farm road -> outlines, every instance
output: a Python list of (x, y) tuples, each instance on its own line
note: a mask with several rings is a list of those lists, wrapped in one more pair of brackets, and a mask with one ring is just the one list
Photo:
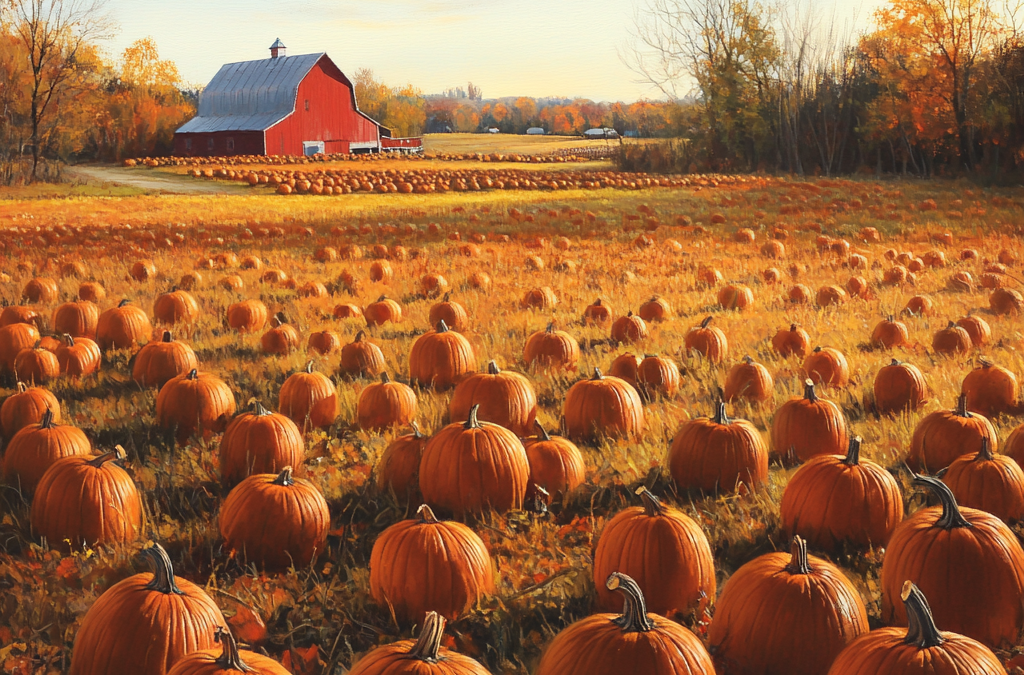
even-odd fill
[(248, 188), (222, 181), (200, 181), (184, 175), (134, 168), (94, 165), (70, 166), (68, 170), (73, 178), (89, 183), (112, 184), (132, 187), (149, 191), (156, 191), (173, 194), (201, 195), (220, 194), (252, 194)]

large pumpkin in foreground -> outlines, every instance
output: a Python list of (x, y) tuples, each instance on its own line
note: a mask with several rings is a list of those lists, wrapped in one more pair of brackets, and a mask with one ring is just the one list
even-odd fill
[(141, 573), (120, 581), (101, 595), (88, 610), (76, 635), (69, 674), (74, 675), (123, 675), (129, 673), (149, 675), (165, 675), (172, 666), (186, 655), (196, 651), (214, 648), (215, 628), (226, 625), (226, 620), (218, 607), (203, 589), (188, 581), (174, 576), (169, 556), (158, 543), (141, 552), (153, 567), (153, 573)]
[(426, 614), (418, 640), (406, 640), (379, 647), (368, 653), (348, 671), (348, 675), (490, 675), (489, 671), (472, 658), (459, 654), (441, 646), (446, 621), (438, 612), (431, 611)]
[(177, 662), (168, 675), (226, 675), (230, 673), (250, 673), (254, 675), (291, 675), (289, 670), (269, 657), (246, 650), (240, 650), (233, 636), (228, 630), (218, 627), (214, 635), (214, 640), (221, 643), (221, 649), (207, 649), (191, 653)]
[(615, 572), (604, 583), (607, 590), (620, 592), (625, 598), (622, 614), (595, 614), (575, 622), (560, 632), (545, 649), (535, 675), (715, 675), (715, 669), (711, 659), (699, 638), (679, 624), (654, 614), (648, 614), (644, 594), (634, 580), (626, 575)]

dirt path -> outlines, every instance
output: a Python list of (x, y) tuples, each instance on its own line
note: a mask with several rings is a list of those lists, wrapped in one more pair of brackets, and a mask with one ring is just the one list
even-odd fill
[(71, 176), (85, 182), (113, 184), (127, 186), (149, 191), (177, 194), (201, 195), (206, 194), (251, 194), (245, 187), (221, 181), (201, 181), (182, 175), (169, 173), (142, 168), (130, 168), (95, 165), (70, 166), (67, 171)]

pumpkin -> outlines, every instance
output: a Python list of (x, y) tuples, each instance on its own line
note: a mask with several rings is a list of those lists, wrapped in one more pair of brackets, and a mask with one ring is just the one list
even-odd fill
[(1016, 290), (1004, 288), (997, 288), (989, 295), (989, 304), (992, 311), (998, 315), (1019, 315), (1024, 309), (1024, 296)]
[(894, 319), (891, 315), (886, 319), (881, 321), (874, 328), (871, 335), (870, 341), (873, 346), (878, 348), (889, 349), (909, 344), (909, 333), (907, 327), (904, 323)]
[(790, 288), (787, 294), (788, 301), (793, 304), (806, 304), (810, 302), (812, 297), (812, 292), (810, 288), (803, 284), (796, 284)]
[(637, 374), (639, 366), (643, 359), (631, 353), (624, 353), (615, 358), (612, 362), (608, 374), (611, 376), (617, 377), (627, 382), (635, 388), (640, 388), (637, 379)]
[(627, 575), (616, 572), (610, 575), (604, 584), (605, 589), (620, 592), (625, 599), (622, 615), (605, 613), (595, 614), (575, 622), (556, 635), (543, 653), (535, 675), (622, 675), (626, 673), (642, 673), (646, 675), (715, 675), (714, 664), (699, 638), (677, 623), (656, 614), (648, 614), (644, 595), (637, 583)]
[(170, 292), (159, 295), (154, 302), (153, 313), (155, 320), (158, 324), (166, 324), (171, 325), (179, 323), (192, 324), (199, 318), (200, 309), (197, 301), (188, 291), (175, 289)]
[(86, 337), (80, 337), (76, 339), (69, 335), (65, 334), (61, 343), (55, 353), (61, 373), (72, 378), (77, 378), (89, 375), (98, 371), (101, 365), (102, 356), (99, 346), (92, 340)]
[(315, 281), (309, 281), (297, 289), (296, 293), (299, 298), (320, 298), (327, 297), (329, 294), (327, 288), (323, 283)]
[(740, 284), (730, 284), (720, 289), (717, 297), (718, 303), (724, 310), (742, 310), (750, 307), (753, 303), (754, 299), (752, 290), (747, 286)]
[(56, 424), (53, 412), (47, 410), (38, 424), (32, 424), (24, 427), (14, 434), (5, 449), (3, 460), (4, 479), (7, 484), (19, 488), (24, 495), (30, 496), (48, 468), (56, 461), (65, 457), (91, 454), (91, 445), (84, 432), (73, 426)]
[(785, 257), (786, 248), (782, 242), (775, 239), (770, 239), (762, 246), (761, 251), (762, 255), (770, 259), (781, 259)]
[(30, 387), (22, 382), (17, 382), (17, 392), (6, 398), (0, 408), (0, 428), (4, 438), (7, 442), (22, 428), (39, 423), (48, 410), (51, 414), (53, 424), (61, 423), (61, 416), (59, 403), (57, 399), (49, 390), (39, 387)]
[(744, 399), (753, 404), (765, 402), (772, 398), (774, 390), (774, 381), (767, 368), (756, 362), (749, 356), (745, 356), (742, 362), (733, 366), (729, 371), (726, 378), (723, 395), (726, 402), (733, 402), (739, 399)]
[(282, 312), (271, 319), (271, 328), (261, 336), (261, 348), (264, 353), (278, 355), (286, 355), (299, 349), (301, 345), (301, 338), (297, 330), (287, 322)]
[(347, 303), (343, 303), (335, 306), (332, 312), (332, 316), (337, 319), (346, 319), (359, 318), (363, 317), (362, 309), (356, 305)]
[[(220, 511), (219, 521), (220, 531), (227, 549), (268, 570), (285, 570), (291, 567), (298, 569), (306, 567), (326, 549), (330, 518), (327, 502), (317, 487), (307, 481), (292, 477), (292, 466), (285, 466), (278, 474), (260, 472), (249, 475), (236, 485), (225, 499)], [(260, 514), (258, 519), (253, 519), (253, 514)]]
[(965, 329), (950, 321), (947, 327), (936, 332), (933, 337), (932, 345), (933, 349), (936, 353), (948, 356), (952, 356), (969, 351), (972, 346), (972, 341), (970, 335)]
[(567, 437), (575, 441), (595, 441), (602, 436), (636, 438), (643, 432), (644, 416), (642, 403), (636, 390), (626, 382), (615, 377), (604, 377), (599, 369), (595, 367), (593, 377), (576, 382), (567, 392), (563, 406), (564, 428)]
[(304, 433), (311, 428), (326, 428), (332, 425), (340, 412), (340, 406), (335, 385), (327, 376), (313, 370), (313, 362), (309, 360), (304, 370), (293, 374), (286, 380), (279, 391), (278, 408), (283, 414), (291, 419)]
[(260, 330), (266, 325), (269, 313), (265, 304), (259, 300), (251, 299), (229, 305), (226, 314), (227, 325), (232, 329), (240, 333), (252, 333)]
[(986, 417), (968, 411), (966, 394), (961, 394), (958, 398), (957, 407), (951, 410), (940, 410), (931, 413), (919, 421), (913, 433), (907, 464), (915, 471), (937, 472), (951, 464), (953, 460), (962, 455), (974, 455), (980, 451), (983, 437), (988, 439), (990, 451), (994, 453), (997, 449), (998, 445), (995, 429)]
[(967, 395), (967, 409), (990, 418), (1000, 414), (1013, 414), (1018, 410), (1020, 390), (1014, 373), (981, 357), (979, 367), (971, 371), (963, 380), (962, 391)]
[(54, 353), (42, 348), (24, 349), (16, 355), (14, 366), (14, 372), (17, 378), (32, 384), (38, 383), (42, 384), (59, 376), (60, 372), (59, 361)]
[(922, 372), (914, 365), (892, 359), (890, 365), (881, 368), (876, 375), (873, 386), (875, 405), (879, 414), (896, 414), (909, 411), (916, 411), (924, 404), (927, 387)]
[(304, 459), (305, 448), (301, 432), (294, 421), (282, 414), (270, 412), (258, 401), (253, 401), (249, 410), (234, 417), (226, 427), (219, 448), (219, 464), (223, 484), (231, 486), (254, 474), (276, 474), (287, 466), (299, 466)]
[(469, 284), (473, 289), (485, 290), (489, 289), (491, 282), (490, 276), (483, 272), (474, 272), (468, 279)]
[(168, 381), (198, 368), (198, 360), (192, 348), (186, 343), (173, 340), (171, 331), (164, 331), (162, 340), (148, 343), (136, 354), (132, 368), (132, 379), (144, 387), (153, 387), (160, 388)]
[(242, 258), (239, 263), (239, 268), (243, 270), (248, 270), (259, 271), (263, 268), (263, 263), (261, 259), (254, 255), (249, 255)]
[(647, 399), (652, 400), (656, 395), (668, 398), (674, 397), (679, 390), (681, 378), (679, 368), (671, 358), (648, 354), (638, 365), (635, 377), (635, 386)]
[(489, 553), (483, 541), (468, 527), (460, 523), (438, 521), (429, 506), (423, 505), (418, 509), (416, 518), (401, 521), (387, 528), (375, 539), (370, 558), (370, 593), (376, 602), (389, 608), (404, 622), (421, 622), (427, 611), (434, 611), (450, 620), (457, 620), (485, 596), (494, 592), (495, 586)]
[(580, 356), (579, 346), (575, 339), (565, 331), (555, 330), (554, 323), (550, 322), (545, 330), (536, 332), (529, 336), (524, 347), (523, 360), (529, 366), (539, 366), (543, 368), (564, 370), (568, 371), (575, 370)]
[(975, 640), (953, 632), (939, 631), (925, 595), (908, 579), (903, 584), (900, 595), (908, 621), (908, 628), (881, 628), (862, 635), (847, 646), (834, 660), (827, 675), (858, 675), (868, 673), (875, 675), (1005, 675), (1006, 671), (993, 653), (986, 647)]
[(436, 330), (432, 330), (417, 338), (411, 349), (409, 359), (409, 369), (412, 382), (422, 387), (440, 390), (451, 388), (465, 375), (473, 369), (475, 360), (474, 350), (470, 342), (462, 334), (449, 330), (443, 319), (438, 324)]
[(32, 325), (23, 323), (15, 323), (0, 327), (0, 362), (5, 372), (13, 372), (17, 356), (22, 350), (33, 348), (40, 340), (40, 335), (37, 329)]
[(841, 305), (846, 301), (847, 297), (846, 291), (841, 287), (834, 285), (827, 285), (822, 287), (817, 291), (816, 298), (816, 303), (819, 307), (823, 308), (831, 306)]
[(780, 329), (772, 338), (772, 346), (774, 351), (782, 357), (788, 357), (793, 355), (804, 357), (809, 349), (810, 337), (808, 333), (796, 324), (791, 324), (789, 329)]
[(903, 498), (898, 484), (891, 474), (878, 464), (860, 458), (861, 438), (853, 437), (846, 455), (815, 455), (794, 473), (787, 484), (781, 500), (780, 512), (783, 528), (789, 535), (799, 535), (814, 547), (832, 553), (838, 552), (844, 542), (861, 549), (884, 547), (904, 514)]
[(420, 281), (420, 284), (423, 295), (427, 297), (435, 297), (443, 295), (447, 291), (449, 287), (448, 281), (440, 274), (432, 273), (423, 276)]
[(387, 447), (376, 464), (376, 486), (382, 492), (392, 491), (400, 499), (408, 498), (418, 490), (418, 471), (423, 449), (427, 440), (413, 420), (410, 424), (414, 433), (397, 437)]
[(402, 319), (402, 308), (397, 302), (389, 298), (385, 295), (381, 295), (376, 302), (371, 303), (363, 309), (363, 314), (369, 326), (373, 326), (382, 325), (387, 322), (396, 323), (400, 323)]
[(709, 316), (701, 322), (699, 327), (691, 328), (687, 333), (684, 340), (684, 353), (691, 354), (695, 352), (712, 364), (717, 364), (722, 362), (728, 350), (728, 342), (724, 332), (714, 326), (710, 326), (713, 317)]
[(974, 288), (974, 280), (971, 274), (965, 270), (961, 270), (954, 273), (949, 279), (947, 283), (947, 288), (952, 291), (963, 292), (971, 292)]
[(430, 325), (435, 326), (443, 320), (450, 329), (460, 332), (464, 332), (468, 326), (468, 313), (465, 308), (460, 303), (450, 300), (450, 292), (444, 294), (442, 301), (431, 306), (429, 313), (429, 319)]
[(869, 630), (866, 609), (856, 589), (839, 568), (826, 560), (808, 555), (805, 541), (796, 535), (789, 554), (778, 552), (765, 554), (743, 565), (729, 579), (715, 607), (715, 613), (708, 632), (709, 648), (721, 673), (775, 673), (791, 675), (819, 675), (826, 672), (839, 653), (852, 641)]
[(929, 296), (918, 295), (910, 298), (905, 306), (904, 313), (914, 316), (930, 316), (933, 312), (934, 302)]
[(36, 488), (32, 503), (31, 518), (33, 530), (54, 546), (68, 541), (72, 549), (129, 542), (141, 537), (144, 524), (144, 512), (142, 498), (128, 473), (113, 461), (124, 459), (124, 450), (118, 445), (116, 450), (96, 457), (80, 455), (67, 456), (53, 462), (43, 475)]
[(129, 274), (133, 280), (141, 282), (154, 278), (157, 273), (157, 269), (152, 260), (141, 260), (134, 263), (130, 269)]
[(32, 303), (43, 304), (50, 304), (54, 302), (58, 299), (59, 293), (58, 287), (55, 280), (48, 278), (34, 278), (28, 282), (23, 291), (21, 296)]
[(492, 359), (485, 372), (469, 375), (462, 379), (454, 390), (449, 407), (450, 418), (454, 420), (467, 418), (470, 409), (475, 405), (479, 405), (478, 415), (479, 419), (505, 427), (521, 437), (526, 437), (533, 428), (537, 413), (537, 400), (533, 385), (526, 377), (518, 373), (500, 370)]
[(956, 325), (967, 331), (974, 347), (980, 347), (988, 344), (991, 338), (991, 330), (989, 324), (982, 318), (973, 315), (969, 315), (956, 321)]
[(538, 420), (534, 422), (538, 432), (535, 438), (527, 440), (524, 444), (530, 469), (529, 484), (527, 492), (527, 501), (539, 492), (535, 488), (540, 488), (555, 499), (559, 499), (576, 489), (585, 479), (585, 465), (583, 457), (576, 445), (564, 437), (552, 437)]
[(846, 420), (840, 408), (834, 402), (818, 398), (814, 382), (808, 378), (805, 382), (804, 396), (793, 398), (781, 405), (775, 412), (771, 427), (771, 442), (774, 453), (782, 458), (787, 465), (805, 461), (816, 455), (833, 455), (842, 454), (848, 449), (849, 441)]
[(613, 322), (611, 329), (611, 340), (617, 344), (632, 344), (645, 341), (648, 338), (649, 334), (646, 324), (639, 316), (635, 316), (631, 311), (626, 315), (620, 317)]
[[(642, 485), (637, 491), (644, 506), (627, 508), (608, 521), (600, 535), (594, 554), (593, 572), (595, 580), (602, 579), (617, 571), (633, 578), (648, 599), (648, 611), (665, 616), (695, 612), (700, 616), (710, 599), (715, 597), (716, 582), (712, 552), (705, 534), (694, 521), (678, 510), (664, 505)], [(620, 600), (615, 593), (598, 585), (598, 608), (607, 611), (614, 609)]]
[(602, 298), (597, 298), (593, 303), (585, 308), (583, 315), (583, 321), (585, 324), (604, 325), (613, 320), (613, 311), (609, 305), (602, 300)]
[(37, 349), (41, 349), (55, 353), (61, 344), (61, 340), (60, 336), (54, 335), (47, 335), (42, 337), (35, 347)]
[(805, 358), (801, 368), (801, 375), (806, 379), (812, 379), (817, 385), (844, 387), (850, 382), (849, 368), (846, 358), (839, 350), (832, 348), (823, 348), (819, 346), (814, 348)]
[(430, 611), (426, 613), (418, 640), (414, 642), (410, 640), (400, 641), (374, 649), (362, 658), (348, 671), (350, 675), (489, 675), (489, 671), (472, 658), (457, 653), (441, 646), (446, 620), (436, 612)]
[(719, 492), (724, 493), (753, 490), (768, 482), (768, 451), (761, 433), (748, 421), (739, 419), (733, 420), (727, 416), (724, 402), (719, 402), (714, 417), (693, 419), (683, 424), (673, 439), (669, 450), (668, 463), (673, 480), (684, 490), (698, 490), (709, 493)]
[(867, 280), (863, 276), (855, 275), (849, 278), (845, 287), (846, 291), (851, 297), (865, 299), (870, 298), (870, 286)]
[(214, 642), (221, 642), (221, 649), (205, 649), (190, 653), (178, 661), (167, 675), (226, 675), (237, 672), (248, 673), (255, 675), (290, 675), (290, 671), (274, 660), (261, 654), (239, 649), (231, 632), (218, 626), (214, 635)]
[(959, 507), (951, 490), (939, 478), (914, 474), (913, 485), (927, 489), (939, 499), (940, 505), (921, 509), (900, 524), (891, 537), (882, 566), (880, 581), (882, 596), (882, 620), (889, 625), (907, 625), (907, 609), (898, 601), (904, 581), (910, 580), (929, 596), (936, 621), (954, 631), (975, 639), (991, 647), (1016, 642), (1024, 623), (1024, 607), (1020, 600), (1024, 585), (1024, 551), (1012, 531), (994, 515), (976, 509)]
[(372, 384), (364, 388), (360, 394), (357, 404), (357, 423), (360, 429), (380, 432), (392, 427), (405, 426), (414, 420), (417, 412), (417, 400), (415, 392), (408, 386), (400, 382), (392, 381), (387, 372), (383, 372), (379, 383)]
[(123, 299), (117, 307), (106, 310), (99, 316), (96, 333), (97, 341), (102, 350), (117, 349), (126, 349), (147, 342), (152, 333), (152, 328), (148, 317), (142, 309), (129, 303), (128, 299)]
[(384, 354), (380, 348), (375, 344), (366, 340), (364, 331), (359, 331), (352, 342), (342, 348), (339, 370), (342, 374), (357, 377), (376, 377), (382, 374), (386, 367)]
[(393, 279), (393, 270), (389, 262), (385, 260), (377, 260), (370, 264), (369, 273), (369, 277), (372, 282), (377, 282), (387, 284)]
[(648, 322), (661, 322), (671, 317), (672, 313), (671, 305), (663, 298), (659, 296), (655, 296), (639, 306), (638, 314), (641, 319)]
[(214, 647), (214, 630), (227, 622), (216, 604), (202, 588), (182, 578), (175, 578), (169, 556), (158, 543), (142, 551), (142, 555), (153, 567), (153, 573), (136, 574), (113, 585), (94, 602), (87, 612), (75, 637), (69, 675), (116, 675), (124, 673), (144, 673), (154, 675), (164, 675), (187, 654)]
[(949, 487), (960, 505), (988, 512), (1007, 522), (1019, 521), (1024, 515), (1024, 471), (1013, 458), (1006, 455), (995, 455), (989, 450), (988, 439), (983, 437), (980, 451), (975, 455), (962, 455), (952, 462), (942, 477), (943, 482)]
[(307, 341), (307, 350), (323, 356), (330, 355), (341, 348), (341, 340), (337, 333), (327, 330), (311, 333)]
[(79, 286), (78, 293), (79, 299), (83, 301), (89, 301), (94, 303), (102, 301), (106, 298), (106, 292), (103, 286), (97, 282), (84, 282)]
[(447, 425), (433, 435), (424, 447), (419, 470), (419, 485), (425, 501), (459, 515), (480, 512), (488, 508), (501, 512), (522, 508), (529, 477), (529, 464), (523, 445), (514, 433), (500, 426), (478, 420), (478, 405), (473, 405), (465, 423), (458, 422)]
[(162, 429), (175, 429), (177, 442), (183, 444), (198, 431), (205, 438), (215, 432), (223, 432), (236, 410), (234, 397), (229, 386), (215, 375), (193, 369), (188, 373), (177, 376), (168, 381), (161, 387), (156, 400), (156, 422)]
[(272, 268), (264, 271), (260, 276), (260, 282), (268, 284), (282, 284), (288, 280), (288, 276), (287, 273), (280, 269)]
[(4, 308), (0, 314), (0, 327), (18, 323), (29, 324), (39, 329), (41, 322), (41, 317), (36, 311), (29, 307), (17, 305), (12, 305)]
[(94, 337), (98, 326), (99, 310), (94, 303), (82, 300), (77, 302), (70, 302), (59, 305), (54, 311), (51, 323), (54, 332), (61, 334), (67, 334), (73, 337)]

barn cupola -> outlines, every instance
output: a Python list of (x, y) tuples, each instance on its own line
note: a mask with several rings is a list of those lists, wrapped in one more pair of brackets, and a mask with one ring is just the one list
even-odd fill
[(271, 58), (274, 59), (286, 56), (286, 48), (283, 42), (278, 37), (271, 47), (270, 46)]

